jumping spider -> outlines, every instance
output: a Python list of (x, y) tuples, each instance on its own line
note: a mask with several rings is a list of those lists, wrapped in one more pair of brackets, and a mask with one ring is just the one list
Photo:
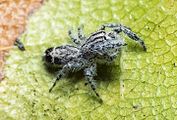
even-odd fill
[[(48, 48), (45, 52), (43, 59), (47, 65), (54, 66), (61, 68), (58, 72), (57, 77), (52, 86), (49, 90), (50, 93), (60, 79), (65, 76), (70, 72), (75, 72), (80, 70), (84, 70), (85, 79), (87, 84), (89, 84), (91, 88), (98, 97), (99, 97), (99, 95), (96, 91), (96, 81), (94, 80), (94, 76), (96, 76), (96, 67), (97, 63), (109, 63), (113, 61), (120, 52), (122, 46), (125, 46), (126, 44), (119, 34), (121, 32), (125, 33), (128, 37), (135, 41), (136, 41), (143, 47), (144, 51), (146, 51), (146, 47), (144, 43), (135, 33), (131, 31), (131, 29), (121, 24), (105, 24), (100, 27), (100, 29), (93, 33), (88, 37), (86, 37), (83, 33), (83, 26), (78, 27), (78, 35), (76, 36), (73, 35), (71, 30), (68, 31), (69, 36), (71, 39), (75, 44), (75, 46), (71, 45), (63, 45), (61, 46)], [(105, 31), (106, 27), (111, 29), (109, 32)]]

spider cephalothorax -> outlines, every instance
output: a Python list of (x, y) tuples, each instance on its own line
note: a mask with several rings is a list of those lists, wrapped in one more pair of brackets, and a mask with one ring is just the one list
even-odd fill
[[(113, 61), (119, 53), (121, 49), (121, 47), (127, 45), (118, 33), (123, 32), (129, 37), (133, 40), (137, 41), (143, 48), (146, 52), (146, 47), (144, 43), (135, 33), (131, 31), (131, 29), (123, 25), (119, 24), (103, 24), (100, 29), (93, 33), (88, 37), (86, 37), (83, 33), (82, 27), (78, 27), (78, 35), (74, 36), (70, 29), (68, 33), (71, 39), (76, 45), (76, 46), (69, 45), (65, 45), (57, 47), (52, 47), (47, 49), (43, 57), (44, 60), (47, 65), (56, 66), (60, 67), (61, 68), (58, 72), (57, 77), (52, 86), (49, 90), (50, 93), (54, 87), (59, 80), (70, 72), (76, 72), (74, 71), (84, 70), (85, 79), (97, 96), (99, 96), (99, 95), (96, 91), (96, 83), (94, 79), (94, 77), (96, 74), (96, 67), (97, 63), (109, 63)], [(109, 32), (105, 31), (105, 28), (110, 28)]]

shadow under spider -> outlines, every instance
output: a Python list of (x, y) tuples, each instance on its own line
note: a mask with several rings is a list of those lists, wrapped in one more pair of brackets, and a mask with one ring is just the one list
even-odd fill
[[(120, 63), (121, 52), (117, 58), (116, 58), (115, 62), (109, 63), (111, 64), (97, 64), (97, 76), (94, 77), (95, 80), (98, 85), (98, 89), (101, 81), (104, 85), (104, 87), (106, 87), (110, 84), (108, 83), (114, 82), (112, 81), (119, 82), (118, 80), (119, 80), (121, 74)], [(68, 74), (69, 75), (65, 78), (69, 78), (66, 80), (69, 80), (69, 83), (65, 83), (64, 85), (59, 85), (59, 87), (57, 87), (56, 86), (55, 91), (62, 91), (59, 93), (57, 93), (58, 97), (56, 99), (62, 96), (68, 96), (72, 95), (75, 90), (79, 90), (79, 88), (77, 87), (72, 87), (74, 86), (71, 84), (76, 84), (82, 80), (84, 80), (83, 84), (87, 82), (84, 79), (84, 77), (83, 70), (76, 72), (72, 73), (72, 72)], [(46, 70), (55, 77), (57, 72), (61, 69), (61, 68), (49, 66), (45, 65)], [(89, 94), (90, 97), (89, 98), (91, 97), (92, 100), (98, 100), (99, 103), (101, 103), (103, 102), (102, 99), (98, 99), (96, 96), (92, 95)], [(116, 79), (116, 81), (114, 80)]]
[[(120, 67), (120, 63), (118, 62), (117, 63), (116, 65), (113, 61), (113, 63), (107, 64), (97, 64), (97, 76), (94, 77), (94, 79), (98, 82), (102, 81), (109, 82), (113, 80), (114, 80), (115, 76), (116, 78), (119, 77), (121, 72)], [(68, 74), (66, 78), (67, 78), (74, 83), (76, 83), (84, 79), (84, 77), (83, 70), (79, 70), (81, 71), (70, 73)], [(51, 74), (54, 74), (55, 73), (54, 77), (56, 75), (59, 70), (61, 70), (61, 68), (45, 65), (45, 69)], [(120, 57), (119, 57), (115, 60), (117, 61), (121, 61), (120, 60)]]
[[(120, 74), (121, 73), (120, 66), (119, 64), (112, 63), (108, 65), (106, 64), (98, 64), (97, 67), (97, 76), (95, 76), (96, 83), (98, 83), (98, 89), (99, 87), (100, 82), (103, 82), (106, 88), (106, 86), (111, 82), (115, 80), (115, 76), (119, 81)], [(82, 80), (84, 80), (83, 84), (87, 82), (84, 79), (84, 77), (83, 70), (80, 70), (80, 71), (72, 73), (69, 73), (67, 77), (65, 78), (69, 78), (66, 80), (69, 80), (69, 83), (63, 85), (59, 85), (59, 87), (56, 87), (54, 91), (63, 91), (59, 93), (61, 94), (56, 94), (59, 96), (55, 99), (57, 99), (62, 96), (69, 96), (73, 94), (73, 91), (78, 90), (79, 90), (79, 88), (73, 87), (72, 84), (76, 84)], [(54, 67), (46, 66), (47, 71), (51, 74), (56, 73), (57, 73), (58, 69), (59, 70), (61, 69)], [(93, 95), (88, 94), (88, 95), (90, 99), (98, 101), (100, 104), (103, 103), (102, 99), (99, 98)], [(117, 82), (119, 82), (118, 81), (114, 81)]]

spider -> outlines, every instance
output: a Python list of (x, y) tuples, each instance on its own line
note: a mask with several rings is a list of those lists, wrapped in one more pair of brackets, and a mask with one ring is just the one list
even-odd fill
[[(78, 33), (77, 35), (73, 35), (72, 30), (68, 30), (68, 34), (71, 39), (75, 44), (75, 46), (73, 45), (63, 45), (61, 46), (48, 48), (45, 52), (43, 59), (46, 65), (52, 66), (56, 66), (60, 68), (57, 73), (57, 76), (52, 86), (49, 90), (50, 93), (60, 79), (68, 75), (69, 72), (75, 72), (83, 69), (86, 82), (91, 88), (95, 94), (95, 95), (99, 97), (99, 95), (96, 90), (96, 82), (93, 78), (97, 75), (96, 72), (96, 67), (98, 63), (104, 64), (105, 63), (109, 63), (113, 61), (120, 52), (121, 48), (126, 45), (127, 45), (124, 41), (119, 34), (121, 32), (125, 33), (128, 37), (137, 42), (143, 47), (144, 51), (146, 51), (146, 47), (144, 43), (130, 28), (123, 25), (121, 24), (112, 23), (108, 24), (103, 24), (96, 32), (92, 33), (91, 33), (89, 37), (86, 37), (83, 33), (83, 25), (79, 27), (78, 28)], [(106, 27), (110, 29), (110, 31), (106, 31)]]

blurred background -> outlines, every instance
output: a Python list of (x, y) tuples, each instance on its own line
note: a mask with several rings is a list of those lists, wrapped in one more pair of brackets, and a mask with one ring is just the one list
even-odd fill
[(26, 22), (28, 18), (36, 9), (40, 7), (43, 2), (43, 0), (0, 0), (0, 79), (1, 81), (4, 75), (3, 74), (4, 59), (5, 53), (7, 56), (7, 51), (8, 51), (12, 48), (13, 48), (15, 40), (22, 34), (25, 29), (26, 25)]

